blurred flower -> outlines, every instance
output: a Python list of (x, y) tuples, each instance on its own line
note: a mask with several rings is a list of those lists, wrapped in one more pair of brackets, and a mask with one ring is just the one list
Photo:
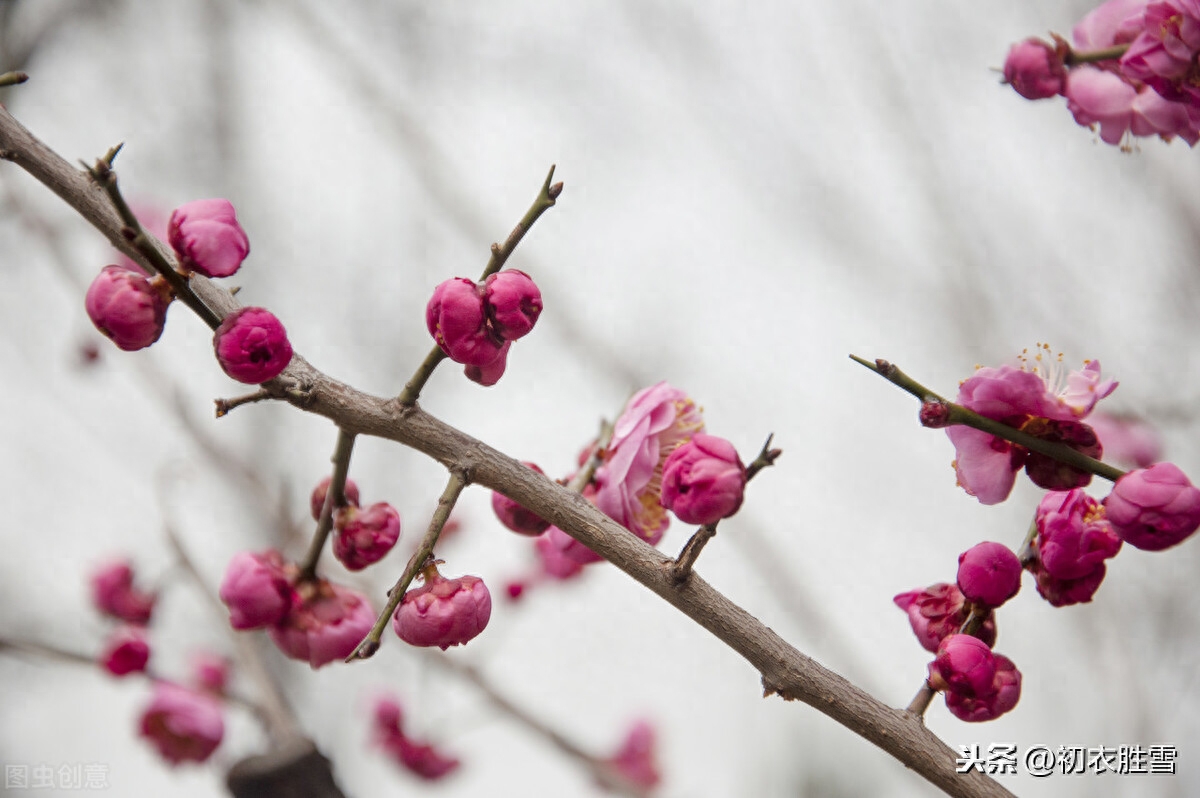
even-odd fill
[(662, 778), (656, 759), (656, 731), (650, 723), (641, 719), (632, 726), (617, 752), (606, 761), (624, 781), (635, 787), (650, 790), (658, 785)]
[[(332, 478), (326, 475), (313, 490), (310, 500), (311, 513), (314, 521), (319, 521), (326, 498), (327, 492)], [(343, 494), (348, 505), (359, 507), (360, 496), (358, 487), (352, 479), (346, 478)]]
[(381, 748), (396, 762), (420, 778), (429, 781), (439, 780), (453, 772), (461, 765), (457, 758), (443, 754), (430, 744), (415, 742), (403, 732), (403, 714), (399, 703), (392, 697), (380, 697), (376, 702), (373, 714), (372, 736), (374, 744)]
[(354, 571), (360, 570), (382, 559), (393, 547), (401, 535), (401, 521), (399, 513), (387, 502), (378, 502), (365, 509), (349, 506), (341, 508), (336, 512), (334, 537), (332, 547), (335, 556), (348, 569)]
[[(521, 535), (532, 536), (540, 535), (550, 526), (548, 522), (525, 508), (514, 500), (509, 498), (493, 490), (491, 500), (492, 508), (497, 517), (506, 528)], [(524, 465), (539, 474), (544, 474), (541, 468), (531, 462), (523, 462)]]
[(194, 686), (198, 689), (216, 695), (222, 695), (228, 682), (231, 664), (228, 658), (208, 652), (199, 652), (192, 657), (191, 666)]
[(110, 635), (101, 652), (99, 659), (102, 666), (112, 675), (122, 677), (131, 673), (144, 671), (150, 656), (150, 648), (145, 636), (143, 626), (125, 626), (118, 629)]
[(1003, 68), (1004, 82), (1013, 86), (1014, 90), (1024, 98), (1032, 100), (1050, 98), (1062, 93), (1066, 85), (1067, 72), (1062, 56), (1056, 47), (1035, 38), (1031, 38), (1013, 45), (1008, 54)]
[(225, 731), (220, 703), (207, 695), (167, 682), (156, 682), (151, 703), (141, 715), (140, 734), (149, 741), (166, 761), (175, 766), (185, 761), (202, 762), (208, 759), (220, 743)]
[(235, 629), (241, 630), (261, 628), (274, 625), (283, 619), (293, 604), (292, 576), (282, 556), (278, 551), (272, 549), (260, 553), (240, 552), (233, 557), (227, 568), (219, 589), (219, 595), (230, 611), (230, 625)]
[(370, 631), (375, 622), (375, 614), (365, 596), (355, 590), (323, 580), (302, 584), (294, 597), (292, 608), (282, 621), (270, 630), (271, 638), (283, 653), (291, 658), (308, 662), (313, 669), (349, 656)]
[(102, 613), (127, 623), (144, 625), (149, 622), (156, 599), (155, 595), (141, 592), (133, 587), (133, 570), (128, 561), (121, 560), (104, 564), (95, 570), (91, 577), (92, 604)]
[(1106, 461), (1129, 467), (1146, 467), (1161, 459), (1163, 447), (1162, 440), (1156, 428), (1148, 422), (1133, 416), (1114, 415), (1099, 411), (1090, 416), (1088, 423), (1093, 429), (1101, 443)]

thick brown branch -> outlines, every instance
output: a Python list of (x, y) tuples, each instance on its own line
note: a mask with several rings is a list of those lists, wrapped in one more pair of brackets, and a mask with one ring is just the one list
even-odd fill
[[(764, 693), (804, 701), (897, 758), (950, 795), (977, 798), (1012, 795), (981, 772), (957, 773), (954, 752), (912, 715), (884, 704), (809, 658), (696, 575), (680, 586), (670, 579), (670, 559), (626, 531), (583, 498), (414, 406), (369, 395), (321, 374), (298, 354), (282, 376), (264, 386), (285, 395), (288, 386), (302, 385), (309, 389), (305, 400), (287, 398), (302, 409), (331, 419), (347, 432), (385, 438), (421, 451), (449, 468), (469, 474), (471, 481), (505, 494), (574, 537), (697, 622), (745, 658), (761, 675)], [(140, 261), (140, 256), (121, 236), (122, 223), (100, 192), (79, 172), (26, 131), (6, 110), (0, 108), (0, 154), (20, 165), (76, 209), (122, 251)], [(223, 316), (238, 305), (231, 294), (208, 280), (193, 278), (193, 288), (209, 308)]]

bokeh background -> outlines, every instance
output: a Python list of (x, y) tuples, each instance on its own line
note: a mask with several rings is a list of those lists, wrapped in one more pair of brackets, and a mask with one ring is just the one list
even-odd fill
[[(785, 456), (751, 485), (746, 505), (705, 551), (699, 571), (791, 642), (894, 706), (909, 702), (928, 663), (892, 595), (953, 577), (959, 552), (984, 539), (1019, 545), (1039, 493), (1024, 483), (999, 507), (983, 507), (955, 487), (946, 436), (917, 426), (914, 401), (846, 358), (883, 356), (946, 394), (979, 363), (996, 365), (1045, 340), (1074, 364), (1095, 357), (1122, 385), (1106, 403), (1160, 424), (1170, 458), (1196, 477), (1199, 168), (1187, 144), (1145, 140), (1123, 153), (1074, 123), (1061, 101), (1027, 102), (999, 83), (997, 69), (1012, 41), (1072, 27), (1087, 2), (689, 2), (462, 3), (187, 0), (1, 0), (0, 70), (20, 65), (34, 77), (0, 98), (23, 123), (68, 159), (92, 159), (123, 140), (117, 167), (127, 196), (164, 212), (195, 197), (230, 197), (252, 242), (239, 297), (277, 312), (297, 349), (325, 372), (379, 395), (395, 394), (430, 347), (421, 312), (434, 285), (450, 276), (475, 276), (532, 199), (552, 163), (567, 189), (509, 262), (537, 278), (547, 305), (537, 331), (514, 348), (504, 380), (485, 390), (443, 365), (422, 397), (429, 412), (558, 476), (633, 390), (666, 378), (704, 405), (710, 431), (731, 439), (749, 460), (772, 431)], [(15, 166), (0, 164), (0, 426), (6, 506), (0, 579), (0, 637), (95, 653), (108, 627), (88, 605), (86, 574), (106, 556), (127, 555), (163, 593), (153, 631), (157, 670), (181, 678), (193, 650), (235, 651), (223, 624), (177, 566), (163, 529), (173, 527), (213, 587), (235, 551), (277, 545), (303, 553), (308, 490), (326, 472), (335, 434), (328, 421), (264, 403), (214, 421), (211, 400), (243, 392), (216, 367), (207, 328), (178, 306), (160, 343), (138, 354), (121, 353), (94, 332), (81, 308), (85, 284), (113, 255), (99, 235)], [(532, 566), (530, 543), (501, 529), (479, 487), (460, 504), (461, 533), (440, 551), (449, 574), (477, 573), (490, 583), (497, 603), (488, 632), (451, 656), (476, 665), (509, 697), (593, 753), (610, 754), (636, 717), (657, 724), (664, 796), (922, 796), (934, 788), (807, 706), (762, 699), (757, 673), (715, 639), (613, 568), (595, 565), (581, 581), (532, 590), (519, 605), (502, 601), (503, 584)], [(1177, 745), (1178, 776), (1005, 777), (1008, 788), (1029, 796), (1188, 796), (1200, 791), (1197, 545), (1159, 553), (1123, 550), (1093, 604), (1055, 611), (1027, 584), (999, 616), (999, 649), (1025, 673), (1019, 708), (993, 724), (963, 725), (936, 700), (927, 721), (949, 744)], [(598, 790), (578, 766), (492, 708), (478, 691), (391, 640), (373, 661), (317, 671), (261, 650), (348, 795), (593, 795)], [(45, 659), (0, 656), (0, 760), (7, 764), (105, 763), (113, 795), (222, 796), (224, 768), (265, 745), (252, 719), (235, 708), (212, 765), (169, 770), (133, 732), (148, 685)], [(382, 597), (424, 528), (445, 476), (437, 464), (392, 444), (361, 439), (350, 470), (366, 501), (390, 500), (406, 519), (402, 544), (365, 578), (328, 573)], [(436, 740), (465, 761), (453, 779), (427, 788), (367, 746), (370, 698), (386, 690), (402, 699), (414, 733)], [(661, 547), (677, 551), (690, 531), (676, 522)], [(99, 362), (82, 362), (88, 344), (99, 344)]]

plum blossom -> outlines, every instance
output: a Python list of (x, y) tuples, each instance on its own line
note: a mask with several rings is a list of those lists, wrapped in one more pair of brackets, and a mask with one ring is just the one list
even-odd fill
[(290, 611), (270, 632), (271, 639), (284, 654), (291, 658), (308, 662), (313, 669), (350, 655), (375, 624), (375, 614), (367, 598), (353, 589), (321, 580), (298, 584)]
[(1106, 461), (1125, 466), (1144, 468), (1161, 459), (1163, 451), (1162, 439), (1155, 427), (1148, 422), (1135, 416), (1111, 414), (1099, 410), (1089, 417), (1088, 425), (1092, 427), (1102, 446)]
[(1037, 578), (1038, 590), (1054, 607), (1090, 601), (1105, 574), (1104, 561), (1116, 555), (1121, 547), (1121, 540), (1114, 531), (1103, 506), (1080, 489), (1067, 492), (1050, 492), (1040, 502), (1035, 517), (1037, 558), (1027, 566)]
[(157, 682), (151, 702), (140, 717), (140, 735), (148, 740), (168, 763), (174, 766), (186, 761), (203, 762), (210, 757), (222, 740), (224, 733), (224, 723), (220, 703), (209, 695), (167, 682)]
[(120, 628), (109, 637), (101, 652), (99, 660), (104, 669), (114, 676), (122, 677), (131, 673), (144, 671), (151, 653), (143, 627), (131, 625)]
[(372, 732), (373, 743), (403, 767), (423, 780), (436, 781), (450, 774), (460, 766), (460, 761), (456, 758), (443, 753), (430, 744), (414, 741), (403, 729), (403, 712), (399, 703), (389, 695), (376, 699), (373, 715)]
[[(958, 632), (970, 615), (970, 610), (962, 593), (956, 585), (945, 583), (938, 583), (921, 590), (914, 590), (896, 595), (893, 600), (898, 607), (907, 613), (914, 633), (923, 647), (930, 652), (936, 652), (941, 641), (950, 635)], [(994, 645), (996, 638), (995, 614), (989, 610), (988, 615), (976, 634), (988, 645)]]
[(656, 740), (657, 734), (654, 726), (645, 720), (639, 720), (631, 727), (617, 752), (605, 761), (625, 783), (644, 790), (652, 790), (661, 782), (662, 777), (656, 756)]
[(1200, 106), (1200, 63), (1196, 60), (1200, 52), (1200, 0), (1163, 0), (1145, 5), (1140, 31), (1120, 60), (1121, 71), (1127, 78), (1147, 84), (1166, 100)]
[(172, 297), (169, 287), (161, 278), (148, 279), (141, 271), (116, 265), (104, 267), (90, 285), (85, 298), (85, 310), (96, 328), (122, 350), (135, 351), (148, 347), (159, 339), (164, 329), (167, 310)]
[(746, 483), (746, 471), (733, 445), (724, 439), (702, 433), (696, 433), (691, 440), (678, 447), (664, 462), (662, 473), (662, 504), (685, 523), (706, 525), (732, 515), (740, 508)]
[(168, 222), (167, 237), (183, 268), (211, 278), (228, 277), (237, 272), (250, 250), (248, 237), (238, 222), (233, 205), (227, 200), (218, 198), (192, 201), (174, 209)]
[(1035, 38), (1030, 38), (1011, 47), (1003, 68), (1004, 82), (1012, 86), (1017, 93), (1029, 100), (1050, 98), (1062, 93), (1066, 85), (1067, 73), (1062, 54), (1056, 47)]
[[(494, 491), (491, 498), (492, 508), (497, 517), (506, 528), (519, 534), (534, 537), (539, 536), (549, 527), (550, 523), (525, 508), (514, 500)], [(545, 474), (541, 468), (532, 462), (523, 462), (522, 464), (539, 474)]]
[(436, 565), (426, 571), (425, 584), (406, 593), (393, 618), (393, 627), (399, 637), (412, 645), (426, 647), (437, 646), (444, 650), (451, 646), (464, 644), (475, 638), (486, 627), (491, 615), (491, 596), (482, 579), (470, 575), (447, 580), (437, 572)]
[(234, 556), (228, 566), (219, 589), (219, 596), (230, 610), (230, 624), (234, 629), (243, 630), (268, 627), (282, 621), (294, 604), (294, 592), (292, 584), (296, 569), (286, 564), (281, 554), (274, 549), (260, 553), (240, 552)]
[[(1065, 442), (1095, 457), (1102, 453), (1094, 434), (1081, 422), (1101, 399), (1109, 395), (1118, 385), (1113, 379), (1102, 379), (1099, 361), (1086, 361), (1083, 369), (1062, 374), (1061, 355), (1051, 359), (1048, 346), (1041, 343), (1032, 359), (1023, 355), (1019, 366), (1004, 365), (998, 368), (982, 367), (960, 385), (957, 402), (981, 415), (1046, 439)], [(1053, 463), (1005, 440), (967, 426), (955, 425), (946, 430), (956, 450), (955, 468), (959, 485), (983, 504), (996, 504), (1007, 498), (1015, 482), (1016, 474), (1021, 468), (1029, 466), (1030, 475), (1044, 487), (1058, 488), (1065, 478), (1072, 488), (1086, 484), (1090, 476)]]
[(399, 513), (387, 502), (378, 502), (364, 509), (353, 506), (342, 507), (336, 512), (334, 537), (332, 546), (335, 557), (348, 569), (354, 571), (360, 570), (382, 559), (393, 547), (401, 535), (401, 521)]
[(90, 582), (93, 605), (103, 614), (131, 624), (144, 625), (149, 622), (156, 600), (156, 595), (142, 592), (133, 586), (134, 575), (132, 567), (128, 561), (119, 560), (103, 564), (93, 572)]
[(992, 720), (1014, 708), (1019, 701), (1021, 685), (1021, 674), (1012, 661), (1003, 655), (994, 655), (994, 675), (990, 694), (982, 696), (947, 690), (945, 696), (947, 708), (959, 719), (968, 722), (982, 722)]
[[(310, 509), (314, 521), (319, 521), (324, 505), (329, 486), (332, 478), (326, 475), (315, 487), (310, 498)], [(359, 507), (360, 495), (358, 486), (352, 479), (346, 478), (343, 492), (347, 505)]]
[(1200, 490), (1193, 486), (1185, 474), (1174, 464), (1163, 462), (1129, 472), (1118, 480), (1104, 503), (1108, 519), (1117, 535), (1124, 541), (1137, 548), (1150, 551), (1158, 551), (1178, 544), (1193, 534), (1200, 525)]
[(223, 371), (234, 380), (249, 384), (261, 384), (277, 377), (291, 362), (293, 351), (282, 323), (268, 310), (258, 307), (243, 307), (229, 314), (214, 332), (213, 343), (216, 356)]

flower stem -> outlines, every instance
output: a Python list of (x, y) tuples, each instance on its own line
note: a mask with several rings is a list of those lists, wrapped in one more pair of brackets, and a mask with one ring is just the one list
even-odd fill
[(333, 524), (333, 516), (335, 509), (346, 505), (345, 488), (350, 460), (355, 440), (355, 435), (339, 428), (335, 451), (331, 458), (334, 467), (322, 510), (309, 549), (301, 566), (298, 583), (312, 581), (316, 578), (316, 567)]
[(409, 560), (400, 578), (388, 592), (388, 601), (373, 627), (366, 637), (347, 658), (346, 662), (369, 658), (378, 650), (383, 632), (416, 575), (422, 571), (432, 554), (442, 530), (462, 492), (468, 483), (465, 473), (452, 469), (447, 484), (438, 502), (425, 537)]
[(0, 74), (0, 87), (4, 87), (16, 85), (26, 82), (29, 78), (27, 73), (19, 71), (11, 71)]
[(214, 400), (215, 406), (215, 414), (217, 418), (221, 418), (234, 409), (243, 405), (271, 399), (272, 394), (264, 389), (261, 389), (252, 393), (228, 399), (223, 399), (219, 398)]
[[(479, 280), (481, 282), (491, 275), (501, 270), (508, 259), (526, 234), (545, 211), (554, 206), (563, 188), (562, 182), (551, 184), (555, 169), (553, 164), (537, 197), (505, 241), (503, 246), (493, 243), (490, 249), (491, 256)], [(415, 403), (424, 387), (436, 368), (446, 356), (439, 347), (435, 345), (396, 399), (402, 405), (411, 405)]]
[(1124, 475), (1124, 471), (1085, 455), (1066, 444), (1043, 440), (1010, 426), (980, 415), (961, 405), (950, 402), (911, 378), (891, 363), (881, 359), (871, 362), (850, 354), (851, 359), (863, 365), (924, 402), (935, 401), (945, 406), (948, 412), (946, 424), (970, 426), (1066, 464), (1078, 470), (1094, 474), (1114, 482)]
[(922, 718), (930, 705), (936, 693), (936, 692), (927, 680), (922, 685), (906, 709), (906, 712)]
[(1121, 58), (1129, 48), (1129, 43), (1091, 51), (1070, 50), (1063, 60), (1065, 66), (1070, 67), (1080, 64), (1096, 63)]

